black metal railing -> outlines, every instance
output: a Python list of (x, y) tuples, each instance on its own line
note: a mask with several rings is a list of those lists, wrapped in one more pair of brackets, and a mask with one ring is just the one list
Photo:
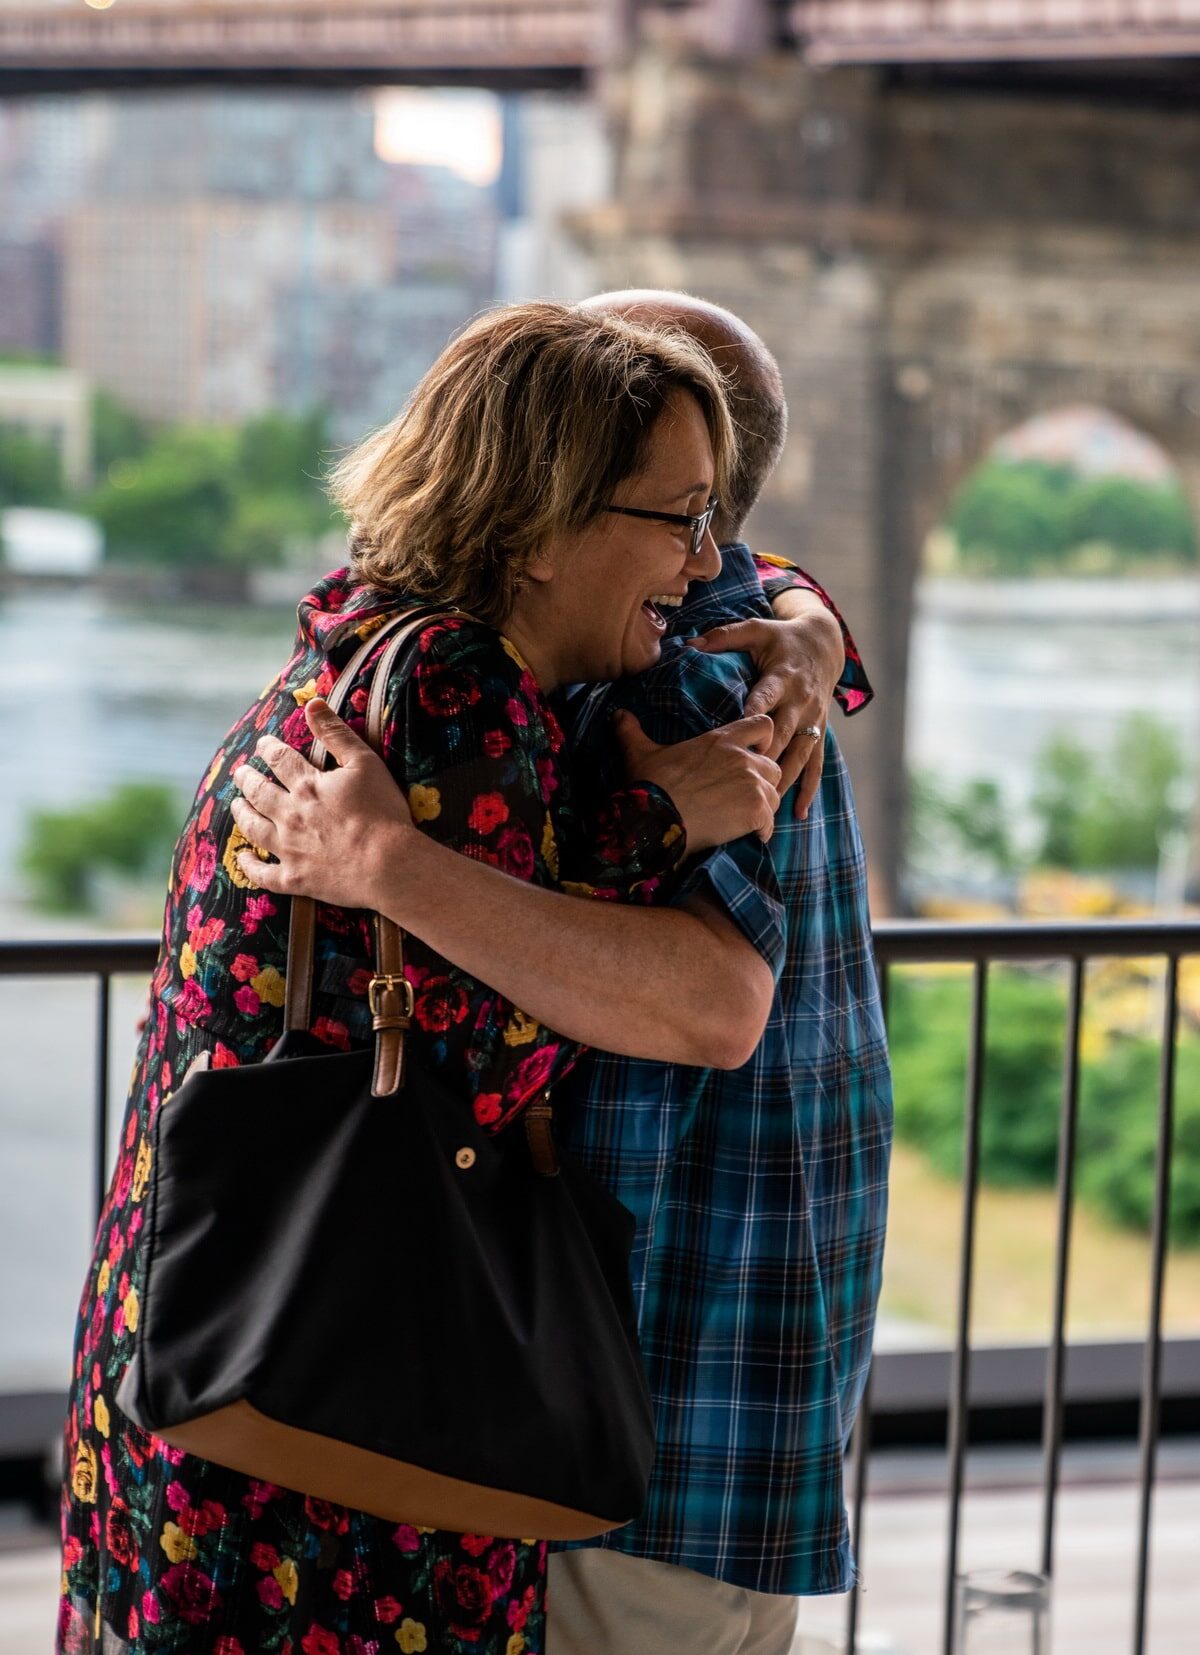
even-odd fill
[[(1162, 1379), (1162, 1311), (1174, 1114), (1175, 1066), (1178, 1036), (1178, 973), (1181, 956), (1200, 954), (1200, 922), (1081, 921), (960, 925), (881, 921), (874, 934), (885, 1009), (892, 966), (955, 961), (972, 967), (971, 1027), (965, 1090), (961, 1250), (948, 1413), (948, 1520), (941, 1645), (943, 1655), (952, 1655), (972, 1358), (970, 1336), (989, 965), (999, 961), (1065, 961), (1070, 966), (1056, 1186), (1056, 1229), (1051, 1337), (1047, 1343), (1042, 1410), (1043, 1473), (1040, 1568), (1049, 1580), (1054, 1574), (1054, 1525), (1062, 1452), (1066, 1299), (1070, 1260), (1085, 965), (1089, 959), (1108, 957), (1160, 957), (1166, 960), (1151, 1245), (1149, 1318), (1144, 1340), (1139, 1415), (1139, 1499), (1136, 1576), (1131, 1651), (1145, 1655), (1150, 1539)], [(869, 1386), (854, 1433), (851, 1508), (861, 1558), (862, 1518), (867, 1478), (872, 1397)], [(855, 1652), (860, 1604), (857, 1587), (848, 1597), (846, 1650)]]
[[(1139, 1492), (1132, 1655), (1145, 1655), (1153, 1499), (1163, 1382), (1163, 1288), (1168, 1226), (1179, 1005), (1179, 959), (1200, 953), (1200, 922), (1094, 921), (971, 925), (885, 921), (874, 932), (885, 1012), (891, 971), (895, 966), (955, 962), (972, 967), (971, 1028), (965, 1092), (962, 1224), (955, 1331), (947, 1387), (948, 1528), (943, 1603), (942, 1652), (951, 1655), (972, 1377), (971, 1319), (989, 966), (1000, 961), (1064, 961), (1069, 977), (1058, 1155), (1052, 1328), (1044, 1353), (1041, 1393), (1043, 1466), (1040, 1566), (1047, 1578), (1053, 1575), (1056, 1510), (1063, 1439), (1066, 1311), (1080, 1079), (1080, 1045), (1087, 961), (1107, 957), (1161, 957), (1165, 962), (1148, 1320), (1141, 1352), (1139, 1411)], [(97, 1003), (94, 1082), (93, 1191), (98, 1217), (108, 1178), (110, 998), (113, 977), (148, 974), (157, 956), (157, 939), (130, 937), (104, 940), (0, 942), (0, 976), (85, 976), (96, 981)], [(890, 1388), (888, 1358), (876, 1358), (855, 1428), (850, 1467), (851, 1522), (861, 1562), (872, 1427)], [(860, 1600), (857, 1588), (847, 1596), (846, 1649), (856, 1650)]]

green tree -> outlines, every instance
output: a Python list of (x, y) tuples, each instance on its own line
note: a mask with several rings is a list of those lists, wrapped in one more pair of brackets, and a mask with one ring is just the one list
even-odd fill
[[(993, 968), (989, 980), (980, 1127), (980, 1169), (983, 1182), (999, 1185), (1048, 1187), (1055, 1179), (1057, 1164), (1066, 1003), (1064, 983), (1028, 970)], [(898, 1137), (914, 1145), (947, 1177), (962, 1176), (966, 1065), (971, 993), (968, 977), (929, 976), (918, 971), (892, 971), (889, 1024)], [(1116, 1225), (1147, 1231), (1153, 1215), (1159, 1054), (1155, 1040), (1124, 1037), (1110, 1041), (1102, 1056), (1082, 1064), (1077, 1157), (1077, 1185), (1081, 1199)], [(1174, 1245), (1200, 1246), (1200, 1040), (1186, 1035), (1180, 1042), (1176, 1086), (1169, 1234)]]
[(60, 455), (54, 442), (30, 434), (18, 428), (0, 426), (0, 509), (10, 506), (58, 507), (64, 504), (65, 495)]
[(44, 910), (59, 913), (88, 913), (93, 907), (92, 878), (97, 871), (106, 870), (149, 883), (165, 878), (178, 828), (179, 804), (171, 788), (162, 784), (129, 782), (119, 785), (108, 797), (78, 809), (34, 812), (28, 820), (18, 862), (31, 881), (36, 904)]
[(957, 541), (964, 565), (984, 571), (1010, 575), (1029, 573), (1036, 565), (1057, 559), (1064, 544), (1064, 513), (1061, 475), (1046, 466), (992, 461), (977, 468), (958, 490), (951, 503), (946, 520)]
[(235, 516), (236, 500), (233, 472), (233, 437), (217, 428), (180, 428), (159, 437), (140, 459), (120, 461), (121, 471), (102, 484), (91, 500), (91, 511), (105, 531), (109, 556), (120, 559), (181, 565), (219, 560), (224, 537)]
[(99, 481), (109, 476), (111, 467), (141, 458), (150, 444), (151, 438), (148, 424), (107, 391), (97, 391), (92, 398), (92, 451), (94, 475)]
[(1046, 745), (1036, 761), (1032, 811), (1040, 826), (1039, 860), (1046, 865), (1091, 871), (1124, 868), (1152, 869), (1157, 865), (1161, 833), (1181, 826), (1174, 785), (1184, 773), (1184, 761), (1174, 734), (1159, 720), (1148, 714), (1133, 714), (1120, 727), (1111, 758), (1102, 763), (1071, 738), (1059, 735)]
[(1011, 875), (1020, 865), (1022, 859), (1012, 839), (1009, 810), (1000, 786), (992, 779), (974, 778), (957, 787), (942, 782), (934, 771), (924, 770), (910, 773), (907, 812), (909, 861), (912, 865), (931, 870), (957, 864), (988, 877)]
[(1155, 554), (1171, 554), (1188, 562), (1195, 561), (1196, 547), (1194, 528), (1187, 500), (1179, 484), (1150, 485), (1127, 477), (1112, 475), (1080, 480), (1066, 500), (1064, 538), (1070, 547), (1097, 541), (1109, 544), (1133, 562)]

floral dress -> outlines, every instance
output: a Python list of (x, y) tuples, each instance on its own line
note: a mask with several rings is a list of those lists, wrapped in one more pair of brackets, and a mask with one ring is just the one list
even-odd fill
[[(206, 1049), (216, 1068), (260, 1061), (281, 1033), (289, 901), (251, 887), (235, 859), (245, 840), (231, 818), (232, 772), (267, 730), (304, 752), (311, 744), (302, 704), (330, 690), (342, 665), (399, 600), (355, 584), (343, 569), (326, 578), (302, 603), (295, 651), (279, 676), (230, 731), (200, 785), (173, 857), (163, 933), (114, 1171), (79, 1309), (66, 1440), (59, 1651), (179, 1652), (183, 1655), (371, 1655), (445, 1650), (452, 1655), (534, 1655), (543, 1648), (545, 1545), (536, 1540), (453, 1534), (384, 1521), (245, 1476), (178, 1451), (132, 1425), (113, 1401), (137, 1330), (141, 1287), (138, 1244), (151, 1169), (150, 1124), (195, 1055)], [(586, 826), (574, 816), (560, 725), (517, 652), (498, 632), (463, 617), (423, 628), (416, 667), (388, 688), (384, 753), (422, 829), (447, 845), (525, 880), (607, 900), (649, 902), (682, 858), (685, 836), (671, 801), (652, 785), (617, 791)], [(416, 999), (410, 1051), (468, 1094), (484, 1128), (501, 1131), (539, 1091), (568, 1072), (579, 1049), (411, 937), (405, 969)], [(369, 1044), (366, 995), (372, 957), (369, 915), (320, 906), (311, 1032), (333, 1049)], [(349, 698), (347, 720), (361, 728), (368, 676), (381, 643)]]

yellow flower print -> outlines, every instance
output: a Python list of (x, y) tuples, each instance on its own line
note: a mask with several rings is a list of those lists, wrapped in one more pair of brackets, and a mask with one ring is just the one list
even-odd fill
[(195, 1540), (171, 1520), (165, 1524), (159, 1543), (161, 1548), (172, 1563), (180, 1563), (189, 1561), (195, 1557), (198, 1549)]
[(505, 652), (524, 672), (529, 670), (527, 663), (516, 648), (507, 637), (501, 635), (500, 641)]
[(592, 885), (582, 882), (564, 881), (559, 889), (567, 893), (584, 897), (595, 897), (595, 889)]
[(510, 1637), (506, 1646), (506, 1655), (522, 1655), (527, 1647), (523, 1634), (515, 1631)]
[(131, 1332), (136, 1331), (140, 1310), (140, 1304), (136, 1289), (131, 1288), (123, 1303), (125, 1326)]
[(423, 1623), (417, 1622), (406, 1616), (394, 1634), (395, 1639), (404, 1655), (418, 1655), (427, 1649), (426, 1629)]
[(275, 1568), (272, 1572), (284, 1597), (291, 1605), (295, 1605), (298, 1585), (298, 1572), (295, 1562), (289, 1558), (284, 1558)]
[(222, 854), (222, 866), (233, 884), (241, 888), (250, 888), (251, 882), (243, 872), (236, 859), (238, 852), (246, 847), (252, 849), (260, 860), (267, 861), (268, 856), (252, 843), (235, 824), (227, 841)]
[(304, 685), (292, 692), (294, 699), (298, 705), (303, 705), (316, 696), (317, 692), (316, 678), (310, 678)]
[(282, 1006), (285, 998), (285, 979), (274, 966), (269, 966), (250, 980), (250, 985), (262, 1001), (275, 1006)]
[(93, 1406), (93, 1417), (96, 1428), (106, 1440), (110, 1434), (111, 1422), (108, 1407), (102, 1394), (96, 1394)]
[(541, 842), (541, 855), (552, 878), (557, 879), (559, 870), (559, 855), (553, 827), (550, 815), (546, 813)]
[(144, 1135), (140, 1140), (135, 1162), (132, 1185), (132, 1198), (135, 1203), (143, 1199), (152, 1164), (152, 1151), (147, 1139)]
[(197, 962), (193, 947), (185, 941), (180, 951), (180, 967), (181, 973), (185, 979), (193, 976), (197, 968)]
[(96, 1490), (98, 1470), (97, 1458), (94, 1450), (82, 1439), (78, 1445), (73, 1464), (71, 1483), (76, 1498), (83, 1502), (92, 1503), (96, 1502)]
[(667, 830), (663, 836), (662, 842), (665, 847), (669, 847), (675, 843), (681, 836), (682, 830), (678, 823), (674, 823)]
[(101, 1265), (97, 1278), (96, 1289), (97, 1293), (101, 1295), (107, 1292), (111, 1279), (111, 1266), (106, 1258)]
[(519, 1009), (515, 1008), (505, 1028), (503, 1036), (504, 1042), (507, 1046), (517, 1046), (529, 1043), (537, 1037), (540, 1027), (538, 1021)]
[(223, 756), (219, 753), (212, 763), (201, 785), (200, 792), (203, 793), (208, 791), (220, 770)]
[(408, 802), (415, 822), (419, 822), (436, 819), (441, 813), (441, 799), (439, 790), (435, 787), (415, 783), (408, 791)]

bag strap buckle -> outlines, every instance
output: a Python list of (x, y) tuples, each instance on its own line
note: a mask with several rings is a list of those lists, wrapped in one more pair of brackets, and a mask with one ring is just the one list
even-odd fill
[[(415, 1005), (412, 985), (402, 973), (377, 973), (369, 980), (367, 992), (368, 1005), (376, 1032), (382, 1026), (407, 1029), (410, 1025), (414, 1014)], [(401, 994), (403, 1010), (386, 1009), (380, 997), (384, 992)]]

